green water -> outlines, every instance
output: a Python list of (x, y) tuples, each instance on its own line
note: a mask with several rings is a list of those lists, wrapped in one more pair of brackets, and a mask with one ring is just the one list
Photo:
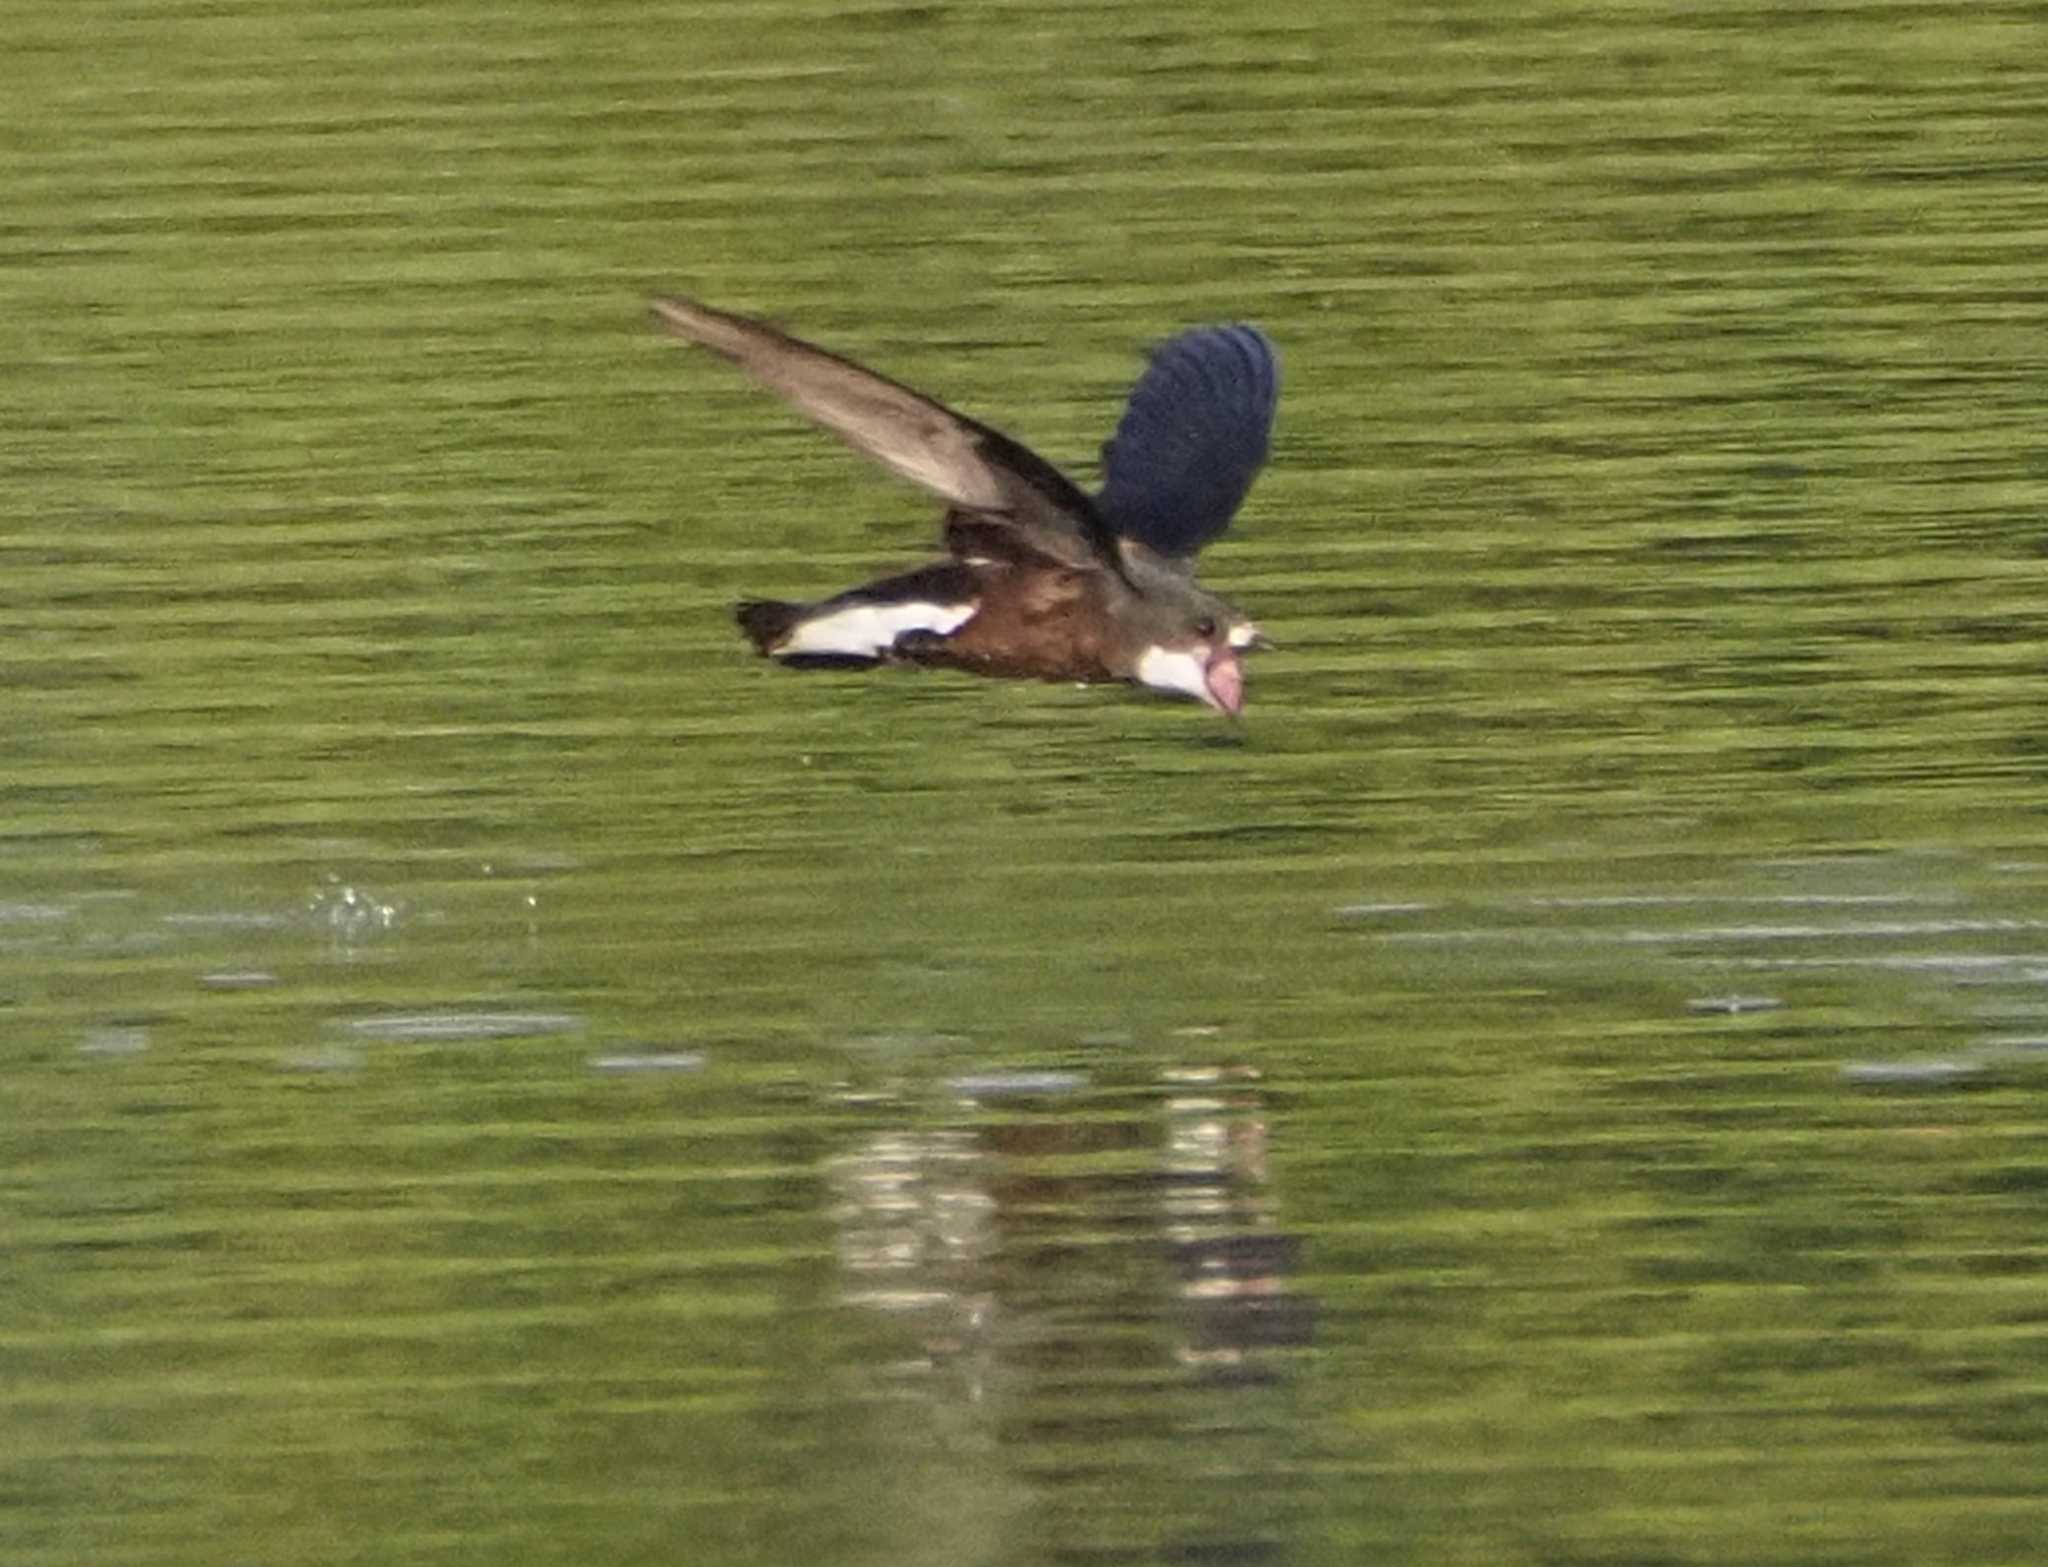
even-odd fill
[[(2048, 832), (2041, 720), (2048, 512), (2048, 26), (2033, 7), (1113, 5), (179, 5), (0, 6), (10, 78), (0, 101), (0, 1234), (0, 1553), (10, 1563), (599, 1562), (2033, 1563), (2046, 1536)], [(1287, 360), (1274, 463), (1204, 574), (1269, 630), (1242, 728), (1143, 694), (902, 674), (803, 677), (753, 660), (728, 622), (739, 594), (817, 595), (921, 556), (935, 509), (646, 323), (656, 289), (768, 314), (1005, 427), (1086, 478), (1144, 345), (1194, 321), (1255, 320)]]

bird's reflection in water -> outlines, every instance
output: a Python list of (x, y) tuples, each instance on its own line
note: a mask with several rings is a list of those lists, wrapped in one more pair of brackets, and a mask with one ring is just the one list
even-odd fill
[[(1299, 1473), (1289, 1353), (1313, 1342), (1315, 1306), (1293, 1286), (1301, 1244), (1276, 1223), (1267, 1113), (1257, 1074), (1242, 1067), (1201, 1065), (1166, 1069), (1153, 1083), (1100, 1090), (1073, 1076), (992, 1074), (960, 1080), (945, 1126), (879, 1130), (831, 1169), (842, 1300), (880, 1325), (889, 1385), (932, 1410), (955, 1457), (965, 1451), (956, 1412), (971, 1408), (993, 1483), (1031, 1490), (1040, 1516), (1059, 1516), (1067, 1548), (1224, 1552), (1227, 1560), (1270, 1560), (1291, 1535), (1288, 1476)], [(893, 1417), (886, 1441), (909, 1429)]]

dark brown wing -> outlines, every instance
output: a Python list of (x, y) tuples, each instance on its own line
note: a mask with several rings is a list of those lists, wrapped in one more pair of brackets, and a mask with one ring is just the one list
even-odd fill
[(1103, 566), (1122, 575), (1115, 536), (1090, 499), (1053, 466), (1019, 443), (900, 384), (763, 323), (680, 298), (656, 298), (651, 307), (668, 330), (731, 361), (807, 417), (885, 467), (942, 497), (955, 507), (1021, 531), (1032, 548), (1073, 565)]
[(988, 514), (956, 508), (948, 512), (942, 527), (943, 541), (950, 556), (967, 563), (995, 563), (1055, 570), (1072, 566), (1066, 559), (1035, 546), (1030, 532)]

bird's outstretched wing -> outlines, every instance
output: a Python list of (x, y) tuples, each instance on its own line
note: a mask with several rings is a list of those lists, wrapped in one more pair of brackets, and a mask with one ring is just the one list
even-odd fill
[(653, 312), (671, 332), (727, 358), (806, 416), (876, 462), (945, 499), (953, 506), (1020, 530), (1034, 548), (1074, 565), (1103, 566), (1123, 574), (1115, 535), (1087, 496), (1052, 465), (1020, 443), (909, 388), (761, 322), (676, 297), (653, 299)]
[(1134, 389), (1115, 433), (1103, 449), (1104, 485), (1095, 502), (1112, 530), (1169, 558), (1186, 560), (1226, 530), (1266, 458), (1280, 386), (1279, 360), (1272, 343), (1256, 328), (1242, 324), (1189, 330), (1158, 347)]

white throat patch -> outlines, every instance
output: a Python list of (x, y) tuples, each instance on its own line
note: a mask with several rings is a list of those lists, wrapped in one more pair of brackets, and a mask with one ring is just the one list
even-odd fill
[(1212, 702), (1207, 687), (1205, 661), (1192, 652), (1171, 650), (1155, 646), (1147, 649), (1138, 660), (1136, 668), (1139, 681), (1149, 687), (1193, 696), (1206, 704)]

